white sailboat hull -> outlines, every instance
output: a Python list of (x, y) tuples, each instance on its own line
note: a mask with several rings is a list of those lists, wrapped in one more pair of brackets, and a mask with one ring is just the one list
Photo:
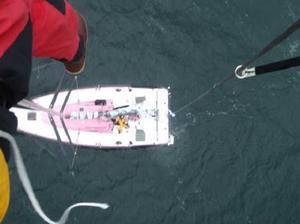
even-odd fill
[[(73, 90), (69, 97), (64, 110), (60, 115), (52, 115), (55, 127), (51, 124), (49, 114), (46, 112), (14, 107), (10, 109), (18, 117), (18, 131), (48, 139), (57, 140), (59, 136), (62, 142), (91, 147), (110, 148), (126, 147), (160, 145), (168, 145), (173, 144), (175, 138), (170, 134), (169, 113), (169, 91), (165, 88), (144, 88), (122, 87), (99, 87)], [(53, 98), (54, 94), (50, 94), (32, 99), (32, 101), (46, 108), (48, 108)], [(59, 114), (68, 92), (65, 91), (58, 94), (53, 110)], [(116, 122), (116, 116), (126, 119), (126, 127), (121, 128)]]

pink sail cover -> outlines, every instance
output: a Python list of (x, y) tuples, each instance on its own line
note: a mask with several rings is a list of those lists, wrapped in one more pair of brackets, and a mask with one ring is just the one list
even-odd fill
[[(91, 132), (107, 133), (111, 133), (114, 125), (112, 120), (110, 118), (100, 114), (102, 111), (102, 114), (113, 110), (113, 104), (112, 100), (103, 100), (104, 103), (98, 105), (94, 102), (82, 102), (70, 104), (67, 104), (64, 110), (63, 115), (63, 119), (66, 126), (68, 130), (77, 130)], [(57, 116), (53, 116), (56, 126), (59, 128), (63, 127), (60, 118)], [(48, 116), (44, 115), (42, 118), (43, 121), (48, 123), (50, 122)], [(61, 105), (54, 107), (54, 111), (60, 112)]]

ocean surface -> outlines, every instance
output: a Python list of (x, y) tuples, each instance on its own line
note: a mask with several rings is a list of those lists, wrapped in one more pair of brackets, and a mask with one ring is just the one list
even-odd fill
[[(176, 113), (176, 117), (171, 119), (171, 131), (175, 138), (175, 144), (170, 146), (105, 151), (79, 147), (74, 168), (69, 170), (73, 157), (73, 150), (65, 144), (66, 156), (62, 153), (58, 143), (22, 134), (16, 136), (36, 194), (42, 207), (50, 218), (57, 220), (67, 206), (80, 201), (108, 202), (111, 207), (105, 211), (93, 208), (78, 208), (72, 212), (68, 223), (79, 224), (226, 224), (281, 224), (300, 223), (300, 70), (296, 68), (246, 80), (231, 79), (213, 89), (214, 85), (232, 74), (237, 65), (242, 64), (251, 58), (270, 41), (298, 19), (300, 12), (300, 2), (296, 0), (265, 0), (222, 0), (218, 1), (188, 0), (72, 0), (73, 6), (87, 18), (89, 29), (89, 40), (86, 70), (78, 79), (79, 87), (102, 85), (170, 86), (171, 96), (170, 109)], [(13, 160), (11, 160), (11, 203), (5, 224), (32, 224), (45, 223), (34, 211), (20, 184)], [(34, 60), (31, 82), (30, 97), (46, 94), (55, 91), (58, 81), (64, 70), (62, 64), (46, 59)], [(256, 62), (257, 65), (300, 55), (300, 30)], [(67, 82), (64, 87), (69, 88), (71, 84)]]

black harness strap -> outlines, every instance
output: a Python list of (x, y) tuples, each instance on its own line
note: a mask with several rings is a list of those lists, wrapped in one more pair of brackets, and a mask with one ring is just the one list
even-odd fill
[(300, 57), (297, 57), (289, 59), (280, 61), (279, 61), (267, 64), (255, 67), (255, 69), (256, 75), (260, 75), (266, 73), (277, 71), (290, 68), (292, 67), (299, 66), (300, 64)]
[(300, 19), (299, 19), (290, 26), (282, 33), (274, 39), (256, 55), (250, 60), (243, 64), (237, 71), (238, 75), (239, 74), (245, 69), (252, 64), (259, 58), (265, 54), (280, 43), (293, 33), (298, 29), (300, 28)]

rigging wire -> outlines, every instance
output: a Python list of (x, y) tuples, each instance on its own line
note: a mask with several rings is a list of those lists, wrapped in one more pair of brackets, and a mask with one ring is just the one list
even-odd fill
[(188, 103), (184, 105), (172, 113), (176, 114), (180, 112), (189, 107), (200, 100), (201, 99), (206, 96), (210, 93), (216, 88), (219, 86), (223, 85), (226, 82), (232, 79), (234, 77), (231, 73), (231, 75), (216, 83), (211, 87), (207, 90), (201, 94), (199, 95), (191, 101)]
[[(300, 19), (299, 19), (291, 25), (283, 32), (277, 36), (271, 41), (253, 57), (249, 60), (244, 63), (243, 65), (239, 66), (236, 72), (240, 73), (249, 66), (251, 65), (268, 52), (283, 41), (284, 40), (298, 29), (300, 28)], [(223, 85), (225, 83), (235, 77), (236, 73), (234, 71), (234, 73), (220, 81), (216, 83), (211, 87), (188, 103), (184, 105), (178, 109), (174, 112), (175, 114), (180, 112), (194, 104), (206, 96), (219, 86)]]
[(75, 165), (77, 154), (79, 145), (78, 147), (78, 140), (80, 133), (80, 131), (78, 131), (76, 140), (76, 144), (73, 150), (73, 157), (71, 165), (71, 169), (72, 171)]
[[(76, 141), (76, 143), (74, 147), (73, 148), (73, 157), (71, 165), (71, 169), (72, 171), (75, 165), (78, 149), (79, 148), (78, 143), (78, 139), (80, 134), (80, 130), (78, 130)], [(75, 82), (75, 87), (77, 91), (78, 89), (79, 91), (78, 78), (76, 75), (74, 78)], [(80, 102), (79, 97), (79, 93), (80, 92), (76, 91), (77, 93), (77, 104), (81, 103)]]
[(45, 68), (54, 63), (56, 61), (50, 61), (50, 62), (39, 64), (38, 64), (34, 67), (32, 69), (33, 72), (38, 71), (39, 73), (40, 70)]

